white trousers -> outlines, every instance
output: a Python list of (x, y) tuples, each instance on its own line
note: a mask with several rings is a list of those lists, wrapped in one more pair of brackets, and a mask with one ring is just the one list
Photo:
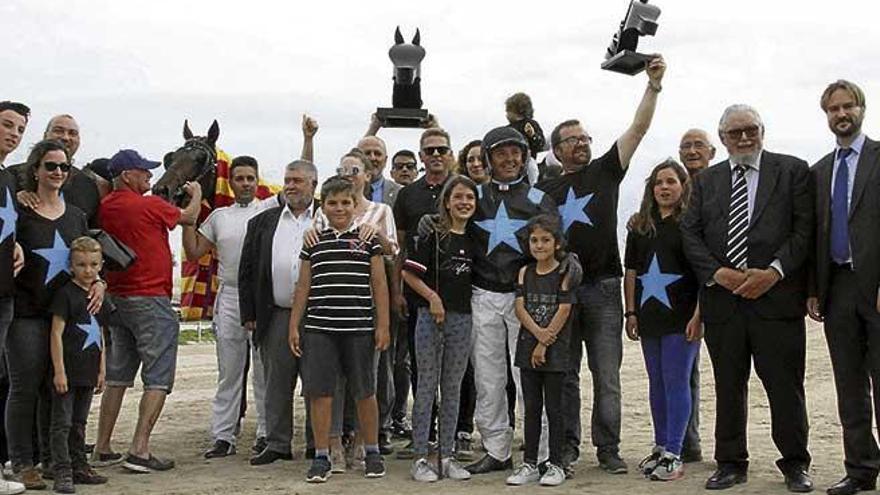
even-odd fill
[(239, 419), (247, 357), (250, 349), (251, 357), (252, 387), (257, 415), (257, 437), (266, 437), (265, 404), (265, 383), (263, 366), (259, 353), (253, 349), (252, 336), (240, 323), (240, 314), (237, 288), (221, 286), (215, 301), (213, 323), (216, 341), (216, 349), (218, 364), (218, 384), (212, 407), (212, 423), (211, 430), (214, 440), (223, 440), (235, 445), (235, 437)]
[[(472, 296), (473, 342), (472, 360), (475, 374), (476, 402), (474, 421), (479, 431), (487, 453), (497, 460), (505, 461), (511, 457), (511, 447), (513, 436), (508, 410), (506, 387), (507, 383), (507, 357), (504, 352), (509, 353), (517, 395), (517, 409), (520, 414), (525, 410), (519, 371), (513, 364), (519, 330), (521, 325), (515, 314), (515, 293), (500, 293), (488, 291), (474, 287)], [(542, 462), (549, 457), (549, 435), (547, 418), (545, 412), (542, 418), (542, 429), (537, 462)]]

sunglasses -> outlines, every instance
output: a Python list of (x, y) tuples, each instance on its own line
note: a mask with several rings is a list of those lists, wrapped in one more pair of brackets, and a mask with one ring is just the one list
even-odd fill
[(339, 177), (351, 177), (359, 175), (362, 171), (360, 167), (356, 166), (350, 167), (340, 167), (336, 169), (336, 172)]
[(392, 165), (392, 169), (395, 170), (407, 169), (413, 171), (417, 170), (417, 164), (414, 162), (409, 162), (405, 163), (396, 163)]
[(753, 125), (747, 127), (728, 130), (724, 132), (727, 138), (731, 140), (739, 140), (744, 133), (747, 139), (751, 139), (757, 137), (759, 133), (760, 129), (758, 126)]
[(450, 152), (450, 147), (446, 146), (436, 146), (432, 147), (426, 147), (421, 150), (427, 155), (432, 155), (436, 153), (440, 155), (444, 155)]
[(60, 162), (45, 162), (41, 164), (45, 169), (47, 171), (51, 172), (55, 170), (60, 168), (61, 171), (66, 173), (70, 171), (71, 167), (69, 163), (64, 162), (58, 163)]

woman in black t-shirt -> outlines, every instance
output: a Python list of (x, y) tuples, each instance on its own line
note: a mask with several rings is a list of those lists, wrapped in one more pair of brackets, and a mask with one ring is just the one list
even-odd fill
[[(473, 181), (463, 176), (455, 176), (447, 182), (441, 193), (438, 208), (441, 221), (433, 233), (420, 239), (414, 252), (409, 255), (404, 265), (403, 277), (408, 286), (420, 296), (417, 302), (418, 314), (415, 332), (415, 358), (418, 368), (418, 382), (413, 409), (413, 448), (416, 459), (412, 467), (412, 476), (417, 481), (436, 481), (440, 475), (454, 479), (467, 479), (471, 476), (453, 457), (454, 438), (459, 406), (461, 381), (471, 355), (471, 272), (474, 247), (465, 233), (467, 224), (476, 210), (477, 189)], [(439, 382), (441, 394), (439, 434), (440, 470), (428, 464), (428, 441), (431, 411)]]
[[(85, 214), (74, 206), (64, 202), (60, 196), (60, 191), (68, 177), (70, 169), (69, 158), (62, 142), (45, 139), (34, 146), (25, 165), (28, 188), (37, 194), (40, 200), (36, 209), (20, 211), (15, 235), (25, 252), (25, 264), (15, 281), (15, 317), (7, 338), (7, 357), (10, 387), (6, 419), (10, 457), (15, 471), (28, 489), (46, 487), (34, 466), (32, 439), (36, 406), (49, 407), (48, 384), (50, 358), (49, 337), (51, 318), (48, 308), (52, 293), (69, 279), (69, 245), (74, 239), (87, 234), (87, 222)], [(41, 440), (40, 457), (46, 467), (52, 459), (47, 447), (48, 424), (39, 424), (37, 429)], [(98, 311), (103, 297), (103, 284), (96, 284), (90, 295), (90, 311)]]
[(628, 223), (629, 232), (626, 243), (624, 288), (626, 305), (626, 332), (631, 341), (640, 339), (649, 379), (649, 397), (655, 433), (655, 448), (639, 465), (644, 475), (653, 480), (669, 481), (679, 479), (685, 474), (680, 456), (691, 409), (690, 379), (701, 336), (701, 324), (697, 302), (698, 282), (684, 255), (679, 227), (679, 219), (686, 207), (689, 188), (688, 175), (684, 167), (670, 159), (656, 166), (647, 180), (641, 207)]

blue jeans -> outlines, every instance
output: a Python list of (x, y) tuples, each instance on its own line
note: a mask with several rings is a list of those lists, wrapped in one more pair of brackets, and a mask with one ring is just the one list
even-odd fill
[(586, 347), (588, 364), (593, 380), (593, 400), (591, 426), (592, 443), (596, 447), (598, 455), (618, 453), (620, 440), (621, 410), (620, 368), (622, 361), (622, 346), (623, 312), (621, 293), (621, 280), (618, 276), (591, 282), (585, 282), (576, 289), (578, 304), (575, 312), (577, 317), (573, 326), (571, 357), (571, 366), (564, 379), (562, 397), (565, 432), (565, 454), (570, 461), (578, 458), (581, 439), (580, 410), (580, 381), (579, 374), (583, 353), (582, 342)]

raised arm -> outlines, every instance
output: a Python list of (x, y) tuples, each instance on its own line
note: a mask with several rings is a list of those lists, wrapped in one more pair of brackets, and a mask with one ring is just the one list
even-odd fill
[(658, 95), (662, 88), (661, 84), (666, 68), (665, 60), (659, 54), (649, 62), (646, 70), (649, 80), (636, 112), (633, 122), (630, 126), (617, 141), (619, 157), (622, 169), (626, 170), (635, 151), (649, 129), (655, 111)]
[(302, 119), (303, 145), (300, 158), (307, 161), (314, 163), (314, 137), (318, 131), (319, 127), (317, 121), (306, 114), (303, 114)]
[(200, 184), (197, 182), (187, 182), (183, 187), (184, 191), (190, 196), (190, 200), (186, 207), (181, 210), (181, 214), (177, 224), (181, 225), (196, 225), (201, 208), (202, 192)]

